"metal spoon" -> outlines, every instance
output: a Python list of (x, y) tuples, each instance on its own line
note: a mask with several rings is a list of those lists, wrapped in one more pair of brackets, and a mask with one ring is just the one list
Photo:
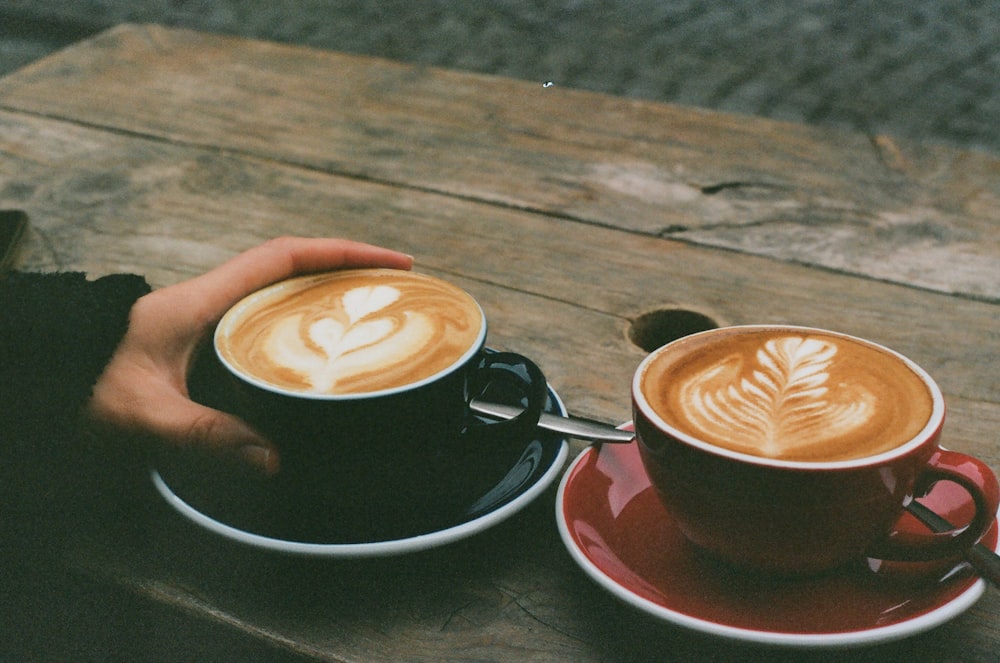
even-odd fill
[[(634, 438), (634, 432), (621, 430), (609, 424), (574, 416), (562, 416), (549, 413), (542, 413), (538, 423), (539, 428), (561, 433), (579, 439), (594, 441), (616, 443), (630, 443)], [(493, 419), (502, 420), (513, 418), (522, 412), (523, 408), (519, 407), (482, 401), (474, 398), (470, 403), (470, 409), (477, 414)]]
[[(979, 575), (995, 586), (1000, 587), (1000, 556), (982, 544), (976, 544), (965, 552), (966, 559)], [(936, 532), (948, 531), (953, 529), (953, 525), (930, 509), (914, 500), (907, 505), (906, 509), (931, 529)]]

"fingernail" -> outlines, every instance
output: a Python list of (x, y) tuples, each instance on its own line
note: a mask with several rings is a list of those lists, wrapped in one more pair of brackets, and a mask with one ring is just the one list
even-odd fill
[(271, 448), (255, 445), (247, 445), (240, 448), (239, 453), (245, 461), (261, 470), (269, 476), (274, 475), (278, 469), (278, 459), (276, 455)]

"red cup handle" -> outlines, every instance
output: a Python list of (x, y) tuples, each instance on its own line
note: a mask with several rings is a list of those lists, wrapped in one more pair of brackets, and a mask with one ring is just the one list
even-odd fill
[(987, 531), (994, 522), (1000, 503), (1000, 486), (994, 473), (981, 461), (965, 454), (939, 449), (930, 459), (927, 466), (918, 478), (914, 488), (914, 498), (926, 496), (938, 481), (951, 481), (963, 487), (970, 494), (975, 506), (975, 514), (967, 525), (937, 533), (918, 533), (895, 530), (884, 539), (874, 545), (866, 552), (867, 556), (878, 559), (897, 561), (930, 561), (957, 556), (973, 546)]

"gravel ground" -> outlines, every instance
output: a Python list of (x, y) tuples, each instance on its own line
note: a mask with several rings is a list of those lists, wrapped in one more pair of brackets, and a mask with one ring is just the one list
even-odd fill
[(462, 2), (435, 0), (0, 0), (0, 74), (96, 31), (124, 21), (162, 23), (554, 83), (565, 86), (747, 114), (875, 132), (1000, 153), (1000, 8), (994, 0), (761, 0), (725, 3), (706, 0), (560, 0)]

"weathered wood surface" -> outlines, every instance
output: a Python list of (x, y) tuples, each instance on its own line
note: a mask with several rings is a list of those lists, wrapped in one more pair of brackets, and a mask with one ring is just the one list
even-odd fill
[[(644, 353), (627, 338), (628, 325), (641, 313), (665, 307), (694, 308), (723, 323), (777, 321), (833, 328), (872, 338), (910, 355), (939, 379), (949, 404), (948, 446), (979, 455), (1000, 470), (1000, 384), (993, 371), (1000, 348), (995, 226), (996, 164), (988, 158), (837, 135), (805, 128), (553, 89), (523, 83), (152, 27), (124, 27), (62, 52), (0, 82), (0, 207), (24, 207), (33, 217), (26, 267), (141, 272), (160, 286), (198, 274), (233, 254), (275, 234), (340, 235), (400, 248), (418, 256), (418, 269), (451, 277), (481, 299), (491, 323), (491, 344), (535, 356), (572, 411), (617, 422), (628, 418), (628, 378)], [(605, 595), (576, 569), (555, 533), (552, 490), (518, 518), (468, 542), (409, 558), (371, 562), (303, 562), (243, 551), (188, 527), (148, 493), (137, 501), (145, 533), (112, 546), (100, 532), (114, 529), (117, 514), (80, 538), (65, 560), (74, 569), (321, 660), (530, 660), (577, 661), (661, 659), (710, 660), (748, 658), (759, 652), (699, 638), (646, 619)], [(968, 613), (938, 630), (907, 641), (850, 654), (860, 660), (985, 660), (1000, 649), (1000, 595), (993, 589)], [(939, 243), (912, 243), (937, 252), (934, 267), (916, 273), (894, 258), (911, 221), (876, 222), (887, 209), (918, 209)], [(763, 232), (786, 252), (770, 255), (755, 241), (725, 250), (660, 237), (662, 228), (682, 225), (712, 237), (746, 238), (725, 227), (750, 220), (746, 237)], [(952, 260), (972, 266), (975, 278), (955, 286)], [(813, 246), (801, 238), (810, 228), (830, 236)], [(975, 268), (965, 242), (973, 243), (987, 269)], [(832, 254), (857, 263), (829, 265)], [(835, 210), (854, 213), (849, 224)]]
[(864, 136), (542, 86), (536, 83), (450, 72), (299, 48), (159, 28), (130, 26), (114, 30), (10, 76), (0, 86), (0, 106), (168, 139), (246, 152), (364, 179), (386, 181), (704, 245), (709, 245), (993, 301), (1000, 299), (1000, 234), (996, 231), (1000, 198), (1000, 160), (988, 155), (912, 145), (884, 136)]

